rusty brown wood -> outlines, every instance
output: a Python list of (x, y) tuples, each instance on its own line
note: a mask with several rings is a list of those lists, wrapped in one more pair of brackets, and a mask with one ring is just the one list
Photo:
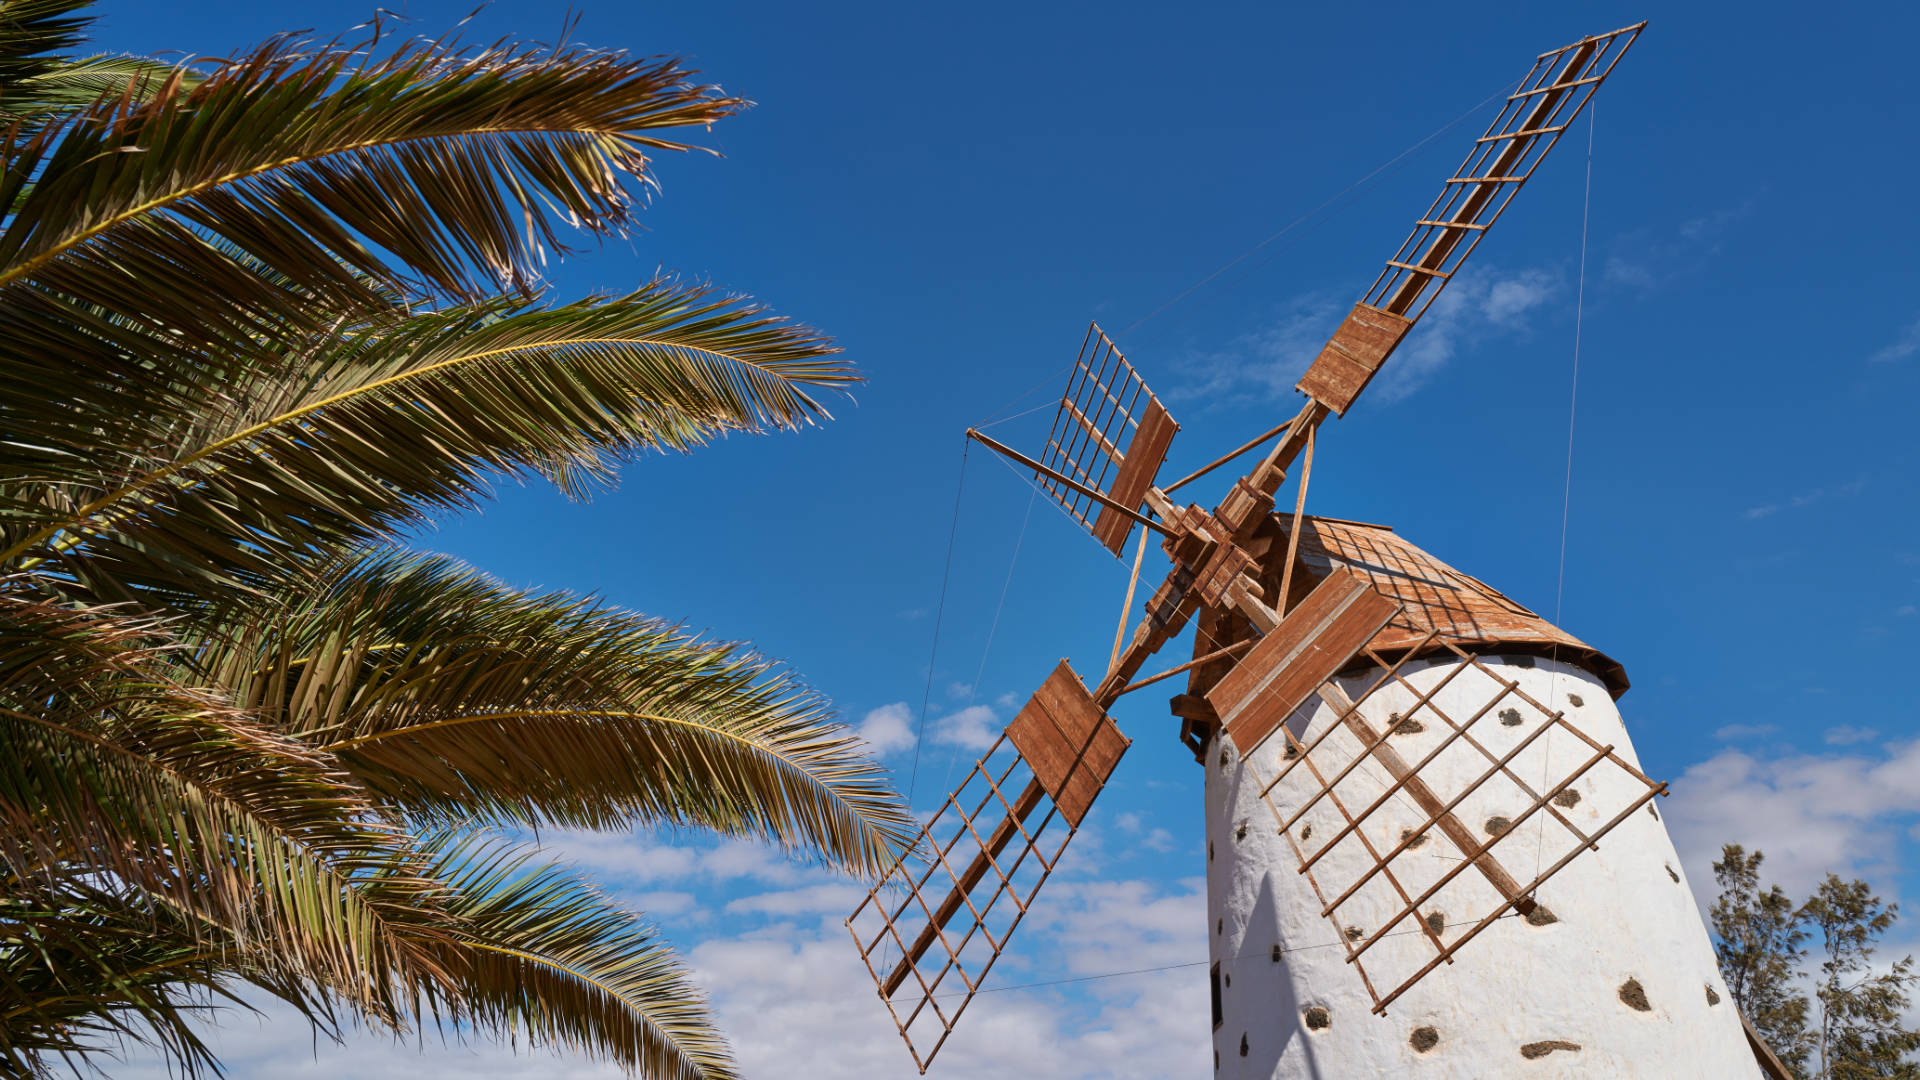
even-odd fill
[(1744, 1013), (1734, 1006), (1739, 1014), (1750, 1049), (1755, 1055), (1756, 1061), (1771, 1080), (1795, 1080), (1793, 1074), (1780, 1060)]
[(1136, 550), (1136, 555), (1117, 628), (1110, 659), (1110, 668), (1118, 663), (1124, 643), (1132, 606), (1141, 572), (1147, 543), (1147, 531), (1143, 529)]
[(1245, 650), (1254, 644), (1254, 639), (1248, 639), (1215, 650), (1127, 685), (1119, 693), (1124, 695), (1182, 673), (1215, 660), (1230, 656)]
[[(1513, 166), (1524, 157), (1533, 141), (1511, 140), (1483, 177), (1473, 178), (1479, 185), (1452, 218), (1475, 221), (1502, 184), (1524, 180), (1510, 177)], [(1573, 79), (1598, 48), (1598, 40), (1590, 39), (1572, 49), (1566, 64), (1552, 86), (1529, 92), (1543, 95), (1523, 127), (1539, 127), (1551, 117), (1561, 96), (1586, 81)], [(1385, 309), (1395, 315), (1406, 315), (1432, 278), (1423, 276), (1424, 271), (1414, 271)], [(1433, 271), (1443, 264), (1466, 231), (1443, 230), (1419, 263)]]
[(1110, 494), (1093, 525), (1093, 535), (1118, 556), (1131, 526), (1125, 518), (1108, 514), (1108, 509), (1117, 507), (1132, 510), (1140, 504), (1165, 458), (1178, 426), (1157, 400), (1150, 398), (1139, 427), (1135, 432), (1110, 489)]
[(1221, 717), (1224, 729), (1243, 755), (1253, 753), (1323, 683), (1332, 676), (1401, 609), (1343, 570), (1323, 581), (1289, 617), (1281, 621), (1206, 695)]
[(1119, 505), (1105, 495), (1065, 476), (1013, 449), (973, 429), (968, 429), (967, 436), (997, 452), (1041, 473), (1101, 503), (1126, 515), (1135, 521), (1166, 536), (1173, 537), (1175, 533), (1134, 510)]
[(1294, 421), (1290, 419), (1272, 429), (1253, 439), (1165, 487), (1162, 491), (1170, 493), (1209, 473), (1285, 432)]
[(1130, 743), (1094, 701), (1064, 659), (1007, 727), (1007, 735), (1066, 820), (1076, 828)]
[[(1464, 854), (1475, 849), (1475, 839), (1466, 825), (1458, 820), (1420, 777), (1412, 772), (1394, 748), (1379, 741), (1374, 735), (1373, 729), (1340, 688), (1329, 683), (1321, 686), (1320, 695), (1327, 704), (1344, 714), (1344, 722), (1363, 743), (1376, 744), (1373, 754), (1396, 780), (1403, 780), (1404, 789), (1431, 819), (1422, 829), (1436, 825)], [(1519, 883), (1489, 852), (1483, 851), (1479, 855), (1468, 856), (1473, 864), (1502, 896), (1514, 903), (1523, 914), (1533, 911), (1534, 901), (1522, 895)]]
[(989, 838), (988, 845), (977, 854), (958, 878), (954, 888), (937, 908), (929, 913), (929, 921), (894, 969), (881, 984), (882, 997), (891, 997), (914, 967), (919, 957), (925, 954), (966, 900), (967, 894), (984, 878), (992, 862), (1020, 830), (1019, 826), (1039, 805), (1046, 792), (1035, 778), (1029, 782), (1013, 805), (1014, 813), (1001, 821)]
[[(1518, 905), (1511, 900), (1501, 904), (1491, 913), (1455, 940), (1448, 948), (1446, 955), (1431, 961), (1376, 1004), (1374, 1012), (1379, 1015), (1398, 997), (1436, 967), (1447, 957), (1455, 953), (1501, 916), (1510, 906), (1519, 911)], [(1642, 795), (1599, 829), (1595, 835), (1603, 836), (1665, 789), (1664, 784)], [(1535, 877), (1526, 887), (1529, 894), (1562, 869), (1585, 849), (1577, 846)], [(1434, 891), (1460, 869), (1456, 868), (1430, 891)], [(1515, 821), (1517, 826), (1526, 815)], [(1571, 784), (1573, 777), (1565, 783)]]
[[(1381, 858), (1370, 837), (1361, 829), (1356, 836), (1364, 848), (1399, 897), (1402, 904), (1415, 911), (1417, 922), (1422, 922), (1426, 935), (1434, 946), (1444, 954), (1445, 948), (1438, 936), (1418, 918), (1417, 906), (1385, 860)], [(1306, 760), (1307, 766), (1323, 790), (1327, 792), (1331, 803), (1347, 823), (1347, 831), (1358, 829), (1360, 821), (1347, 808), (1344, 802), (1320, 773), (1317, 766), (1310, 760)], [(1297, 747), (1297, 741), (1290, 731), (1285, 733), (1288, 741)], [(1300, 872), (1307, 873), (1304, 865)]]
[(1303, 467), (1297, 488), (1297, 498), (1286, 556), (1283, 565), (1280, 589), (1274, 607), (1283, 618), (1287, 613), (1291, 595), (1291, 587), (1294, 565), (1298, 552), (1299, 535), (1312, 467), (1316, 433), (1309, 431)]

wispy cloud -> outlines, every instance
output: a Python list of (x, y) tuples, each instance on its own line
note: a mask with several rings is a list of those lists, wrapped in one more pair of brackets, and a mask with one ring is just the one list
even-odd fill
[[(1370, 393), (1384, 401), (1400, 400), (1417, 391), (1465, 347), (1502, 335), (1523, 335), (1529, 331), (1528, 318), (1563, 289), (1559, 276), (1538, 268), (1509, 272), (1490, 267), (1466, 271), (1441, 294), (1407, 343), (1388, 362)], [(1351, 306), (1322, 292), (1301, 295), (1284, 304), (1266, 325), (1238, 337), (1219, 351), (1194, 353), (1176, 366), (1185, 381), (1169, 390), (1168, 398), (1220, 404), (1256, 402), (1287, 397)]]
[(1903, 837), (1920, 815), (1920, 740), (1863, 752), (1817, 755), (1792, 752), (1774, 758), (1732, 748), (1688, 769), (1674, 784), (1673, 809), (1665, 814), (1693, 881), (1712, 880), (1709, 865), (1726, 842), (1766, 851), (1769, 874), (1792, 893), (1803, 894), (1827, 872), (1884, 879), (1894, 874)]
[(1781, 502), (1762, 504), (1750, 507), (1742, 513), (1747, 520), (1757, 520), (1769, 517), (1784, 510), (1800, 509), (1830, 498), (1849, 497), (1860, 494), (1868, 484), (1864, 477), (1833, 488), (1815, 488), (1792, 496)]
[(1844, 746), (1873, 741), (1879, 737), (1880, 733), (1877, 729), (1860, 727), (1844, 724), (1827, 729), (1822, 737), (1828, 745)]
[(1609, 284), (1644, 291), (1657, 289), (1676, 279), (1698, 272), (1720, 251), (1722, 240), (1731, 227), (1752, 214), (1760, 202), (1761, 194), (1757, 193), (1741, 203), (1686, 220), (1674, 229), (1639, 228), (1628, 232), (1618, 238), (1602, 272), (1602, 280)]
[(1777, 726), (1772, 724), (1730, 724), (1718, 728), (1714, 733), (1715, 738), (1724, 741), (1735, 741), (1769, 736), (1777, 732)]
[(982, 751), (990, 747), (998, 736), (1002, 727), (994, 710), (985, 705), (973, 705), (939, 719), (933, 731), (933, 738), (936, 743), (956, 746), (973, 751)]
[(856, 729), (856, 734), (868, 743), (873, 753), (882, 756), (911, 747), (916, 742), (912, 713), (907, 703), (903, 701), (883, 705), (868, 712)]
[(1920, 320), (1917, 320), (1904, 329), (1893, 342), (1873, 353), (1869, 358), (1870, 363), (1890, 363), (1906, 359), (1920, 351)]

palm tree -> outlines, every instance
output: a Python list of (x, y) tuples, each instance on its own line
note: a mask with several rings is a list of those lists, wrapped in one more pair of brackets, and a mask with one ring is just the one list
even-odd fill
[(744, 108), (676, 63), (583, 48), (431, 41), (273, 41), (241, 56), (174, 67), (129, 57), (71, 58), (87, 27), (82, 0), (0, 0), (0, 705), (0, 1069), (30, 1076), (85, 1062), (129, 1039), (151, 1044), (187, 1074), (219, 1067), (188, 1017), (247, 993), (277, 996), (329, 1034), (353, 1022), (399, 1030), (439, 1020), (573, 1048), (650, 1077), (731, 1076), (729, 1052), (681, 965), (641, 919), (512, 839), (524, 827), (684, 826), (760, 838), (852, 873), (873, 873), (907, 840), (911, 817), (819, 696), (752, 651), (575, 596), (512, 589), (451, 559), (404, 550), (395, 538), (429, 515), (476, 504), (500, 476), (539, 474), (580, 495), (645, 451), (689, 451), (718, 434), (789, 429), (826, 418), (820, 397), (858, 378), (819, 334), (702, 286), (656, 279), (627, 294), (552, 301), (539, 272), (569, 226), (600, 237), (628, 231), (659, 153), (698, 148), (670, 137)]

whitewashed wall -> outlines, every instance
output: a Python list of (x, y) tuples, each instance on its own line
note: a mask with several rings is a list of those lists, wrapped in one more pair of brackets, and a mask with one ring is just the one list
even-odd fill
[[(1214, 1034), (1219, 1076), (1232, 1078), (1497, 1077), (1747, 1078), (1760, 1075), (1715, 964), (1706, 932), (1663, 822), (1648, 807), (1636, 812), (1542, 887), (1538, 899), (1555, 920), (1502, 917), (1379, 1016), (1305, 876), (1258, 790), (1280, 772), (1283, 737), (1275, 735), (1247, 763), (1224, 737), (1208, 749), (1206, 788), (1210, 943), (1222, 977), (1222, 1020)], [(1488, 656), (1484, 664), (1638, 766), (1619, 713), (1598, 678), (1570, 664)], [(1513, 829), (1494, 851), (1522, 883), (1572, 845), (1568, 833), (1540, 815)], [(1597, 828), (1645, 787), (1605, 762), (1575, 783), (1582, 801), (1561, 811), (1581, 829)], [(1446, 885), (1427, 909), (1442, 912), (1449, 940), (1499, 905), (1498, 894), (1471, 868)], [(1543, 775), (1556, 784), (1593, 752), (1573, 736), (1557, 731), (1522, 751), (1513, 768), (1537, 788)], [(1393, 861), (1414, 896), (1458, 862), (1458, 851), (1437, 834)], [(1528, 803), (1511, 783), (1497, 780), (1478, 789), (1455, 812), (1477, 835), (1494, 816), (1517, 818)], [(1409, 973), (1436, 952), (1422, 936), (1385, 938), (1364, 957), (1378, 984), (1394, 971)], [(1488, 767), (1486, 757), (1458, 743), (1422, 770), (1445, 799)], [(1457, 720), (1472, 715), (1497, 689), (1487, 675), (1468, 670), (1434, 697)], [(1409, 799), (1396, 799), (1367, 828), (1382, 853), (1422, 819)], [(1523, 709), (1524, 724), (1482, 720), (1470, 730), (1495, 754), (1505, 753), (1543, 719)], [(1370, 861), (1358, 844), (1345, 843), (1314, 868), (1323, 886), (1350, 881)], [(1370, 913), (1391, 911), (1396, 897), (1378, 876), (1341, 915), (1365, 934)], [(1393, 735), (1393, 744), (1410, 763), (1426, 756), (1445, 732), (1430, 718), (1422, 732)], [(1395, 689), (1376, 694), (1365, 710), (1380, 729), (1412, 704), (1412, 693)], [(1338, 789), (1370, 800), (1390, 779), (1371, 761)], [(1330, 709), (1315, 700), (1288, 724), (1308, 740), (1334, 719)], [(1297, 769), (1272, 796), (1284, 815), (1312, 789)], [(1457, 662), (1413, 664), (1407, 681), (1424, 694)], [(1343, 821), (1324, 801), (1301, 822), (1336, 831)], [(1343, 729), (1328, 740), (1342, 761), (1358, 746)], [(1646, 1010), (1622, 1000), (1629, 979), (1638, 982)], [(1344, 683), (1356, 697), (1372, 680), (1364, 676)]]

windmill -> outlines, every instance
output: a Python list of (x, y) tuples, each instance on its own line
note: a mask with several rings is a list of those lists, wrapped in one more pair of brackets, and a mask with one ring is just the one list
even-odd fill
[[(1619, 664), (1481, 582), (1439, 561), (1387, 528), (1304, 513), (1319, 426), (1348, 409), (1433, 303), (1638, 36), (1644, 22), (1542, 54), (1298, 383), (1307, 402), (1289, 421), (1175, 483), (1155, 484), (1178, 425), (1104, 331), (1089, 327), (1045, 443), (1032, 457), (972, 429), (969, 436), (1024, 467), (1105, 549), (1120, 557), (1135, 527), (1158, 535), (1173, 566), (1091, 690), (1063, 659), (847, 921), (857, 946), (921, 1072), (940, 1051), (1131, 744), (1107, 713), (1119, 697), (1183, 674), (1189, 683), (1170, 703), (1184, 742), (1206, 771), (1209, 929), (1216, 1072), (1231, 1076), (1504, 1075), (1538, 1067), (1598, 1075), (1759, 1075), (1767, 1055), (1732, 1007), (1653, 799), (1666, 788), (1641, 772), (1613, 701), (1628, 685)], [(1174, 502), (1178, 490), (1261, 446), (1267, 452), (1210, 510)], [(1140, 669), (1191, 622), (1196, 626), (1193, 658), (1148, 677)], [(1276, 494), (1298, 464), (1293, 509), (1275, 508)]]

